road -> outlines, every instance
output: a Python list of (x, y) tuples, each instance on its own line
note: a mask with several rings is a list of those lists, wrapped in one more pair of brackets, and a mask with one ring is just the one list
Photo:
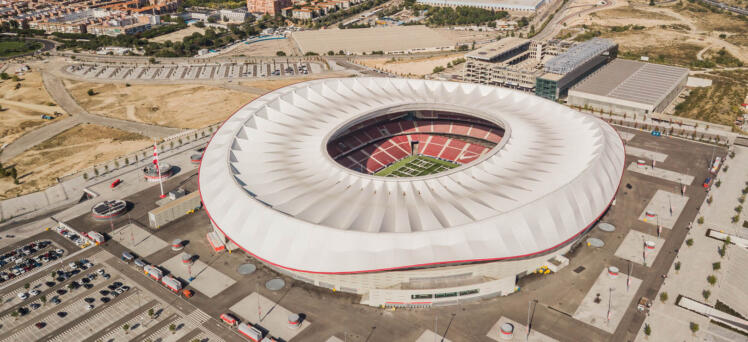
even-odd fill
[(87, 123), (105, 126), (140, 134), (152, 138), (160, 138), (179, 133), (181, 129), (153, 125), (111, 118), (90, 114), (77, 103), (67, 90), (61, 80), (51, 73), (43, 72), (43, 82), (46, 90), (52, 98), (69, 116), (61, 118), (57, 121), (22, 136), (3, 149), (0, 158), (0, 162), (6, 162), (38, 144), (47, 140), (58, 134), (79, 124)]
[(593, 12), (605, 9), (611, 6), (615, 3), (613, 0), (606, 0), (604, 5), (599, 6), (597, 5), (590, 5), (594, 6), (588, 9), (564, 15), (568, 10), (588, 6), (584, 5), (573, 6), (573, 0), (571, 0), (556, 12), (552, 20), (543, 28), (544, 29), (532, 38), (536, 40), (548, 40), (553, 38), (557, 32), (557, 29), (566, 21), (574, 16), (587, 14)]

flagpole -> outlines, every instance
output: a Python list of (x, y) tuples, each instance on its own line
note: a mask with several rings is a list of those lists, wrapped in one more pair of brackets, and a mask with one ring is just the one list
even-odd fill
[(160, 198), (165, 198), (165, 196), (163, 188), (162, 177), (161, 175), (159, 162), (157, 144), (155, 140), (154, 142), (154, 157), (156, 164), (156, 169), (157, 169), (160, 188), (161, 193)]

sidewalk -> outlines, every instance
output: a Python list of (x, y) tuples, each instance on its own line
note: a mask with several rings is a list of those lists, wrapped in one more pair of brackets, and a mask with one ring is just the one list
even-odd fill
[[(726, 233), (733, 234), (745, 229), (729, 221), (735, 213), (732, 209), (738, 205), (737, 199), (748, 178), (748, 148), (735, 146), (735, 158), (728, 158), (726, 163), (729, 167), (727, 172), (721, 172), (716, 178), (722, 182), (720, 187), (713, 186), (710, 193), (714, 200), (711, 204), (703, 203), (698, 216), (704, 216), (704, 224), (694, 223), (679, 251), (676, 262), (680, 262), (680, 270), (676, 271), (673, 264), (670, 269), (665, 282), (660, 291), (667, 293), (669, 297), (665, 303), (660, 302), (660, 297), (652, 298), (653, 304), (650, 315), (644, 322), (650, 325), (652, 332), (649, 341), (687, 341), (711, 339), (714, 332), (708, 318), (674, 305), (678, 295), (686, 296), (713, 306), (723, 290), (723, 286), (728, 280), (727, 274), (731, 256), (738, 257), (733, 253), (744, 252), (734, 245), (729, 247), (725, 257), (721, 258), (718, 251), (723, 242), (706, 236), (706, 229), (724, 230)], [(643, 325), (635, 341), (646, 341)], [(713, 287), (706, 281), (709, 275), (716, 275), (717, 281)], [(699, 329), (694, 335), (689, 328), (691, 322), (699, 324)], [(714, 271), (711, 265), (716, 262), (721, 262), (721, 270)], [(712, 294), (705, 300), (702, 294), (705, 289)], [(693, 242), (691, 247), (686, 244), (690, 238)], [(739, 303), (728, 302), (727, 305), (739, 305)], [(674, 229), (684, 229), (682, 226)], [(738, 270), (728, 270), (734, 272)]]

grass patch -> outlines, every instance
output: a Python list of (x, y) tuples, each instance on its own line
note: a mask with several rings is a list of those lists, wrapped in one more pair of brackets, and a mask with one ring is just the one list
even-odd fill
[(699, 76), (711, 79), (713, 83), (711, 87), (701, 88), (693, 88), (686, 100), (675, 107), (675, 115), (725, 125), (732, 126), (737, 116), (741, 115), (740, 105), (748, 91), (748, 82), (745, 81), (748, 76), (748, 71), (742, 70), (722, 72)]
[(10, 57), (19, 55), (34, 51), (41, 48), (42, 44), (37, 42), (21, 40), (19, 39), (17, 40), (0, 40), (0, 57)]
[(688, 67), (692, 65), (697, 60), (696, 56), (703, 47), (693, 44), (674, 44), (670, 45), (657, 45), (644, 48), (622, 48), (618, 57), (627, 59), (638, 60), (642, 56), (647, 56), (650, 58), (649, 62)]
[(457, 167), (459, 164), (453, 163), (430, 157), (424, 156), (410, 156), (396, 162), (374, 174), (378, 176), (395, 177), (415, 177), (438, 173)]

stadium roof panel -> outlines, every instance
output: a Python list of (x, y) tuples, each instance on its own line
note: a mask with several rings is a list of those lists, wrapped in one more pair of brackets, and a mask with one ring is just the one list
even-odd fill
[(571, 89), (572, 91), (604, 96), (648, 105), (657, 106), (683, 79), (688, 77), (689, 70), (685, 68), (620, 59), (616, 59), (588, 77)]
[[(498, 87), (448, 82), (367, 77), (317, 80), (289, 86), (264, 95), (239, 110), (217, 131), (205, 151), (198, 179), (203, 202), (214, 225), (243, 249), (270, 263), (295, 271), (326, 273), (351, 273), (403, 268), (424, 265), (522, 257), (556, 248), (581, 233), (602, 214), (614, 197), (624, 168), (623, 145), (616, 132), (603, 121), (529, 94)], [(327, 141), (334, 132), (354, 121), (402, 111), (415, 110), (451, 110), (500, 123), (507, 130), (500, 144), (476, 161), (438, 174), (409, 178), (392, 178), (367, 175), (346, 168), (334, 161), (326, 150)]]

